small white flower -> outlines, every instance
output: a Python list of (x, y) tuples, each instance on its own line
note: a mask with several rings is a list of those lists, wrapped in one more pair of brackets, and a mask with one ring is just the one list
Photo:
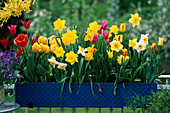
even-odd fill
[(53, 55), (50, 60), (49, 58), (48, 60), (53, 67), (54, 69), (55, 67), (56, 66), (54, 65), (59, 64), (59, 61), (58, 63)]
[(143, 41), (136, 43), (136, 46), (133, 48), (137, 50), (137, 52), (141, 52), (141, 51), (145, 50), (146, 46), (147, 45), (143, 43), (145, 42), (141, 42)]
[(57, 68), (60, 69), (67, 70), (65, 69), (67, 65), (66, 63), (60, 63), (59, 61)]
[(139, 42), (142, 42), (147, 45), (148, 43), (148, 35), (150, 34), (143, 35), (145, 34), (141, 34), (141, 38)]
[(77, 53), (78, 54), (82, 54), (80, 55), (85, 56), (85, 52), (87, 52), (87, 48), (83, 48), (80, 46), (79, 45), (79, 49)]

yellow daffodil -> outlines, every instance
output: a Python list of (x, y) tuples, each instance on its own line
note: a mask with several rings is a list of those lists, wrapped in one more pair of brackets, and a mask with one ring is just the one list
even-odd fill
[(76, 62), (78, 62), (78, 58), (77, 57), (79, 56), (72, 51), (70, 53), (66, 53), (66, 57), (65, 61), (66, 61), (70, 63), (72, 65)]
[(38, 43), (41, 44), (48, 45), (48, 41), (46, 37), (42, 36), (39, 36), (38, 39)]
[(39, 46), (39, 52), (41, 52), (41, 53), (45, 51), (45, 46), (41, 43)]
[(159, 37), (158, 45), (160, 46), (164, 46), (163, 45), (164, 38)]
[(110, 29), (109, 36), (110, 37), (113, 35), (110, 33), (115, 33), (113, 34), (117, 35), (119, 30), (117, 25), (112, 25)]
[(48, 60), (53, 67), (54, 69), (55, 67), (55, 65), (58, 64), (58, 63), (53, 55), (50, 60), (49, 58)]
[(110, 44), (111, 46), (111, 50), (118, 52), (120, 51), (121, 48), (122, 50), (123, 46), (119, 41), (118, 41), (113, 40)]
[(113, 57), (113, 51), (109, 51), (111, 50), (107, 51), (108, 55), (108, 56), (111, 60)]
[(59, 17), (58, 20), (57, 20), (53, 23), (55, 28), (53, 29), (55, 30), (59, 30), (59, 33), (61, 33), (62, 29), (66, 28), (65, 23), (66, 21), (65, 20), (61, 20)]
[(156, 44), (154, 43), (153, 42), (151, 47), (150, 45), (151, 50), (155, 50), (156, 48)]
[(120, 65), (122, 64), (122, 60), (123, 62), (123, 63), (127, 60), (129, 60), (129, 56), (125, 56), (121, 55), (117, 57), (119, 58), (117, 60)]
[(137, 39), (132, 39), (134, 40), (129, 40), (129, 47), (132, 47), (134, 51), (134, 49), (135, 45), (136, 47)]
[(127, 56), (127, 49), (125, 47), (122, 51), (122, 55), (125, 56)]
[(35, 53), (39, 52), (39, 46), (37, 42), (35, 43), (34, 43), (32, 47), (32, 51)]
[(135, 44), (137, 45), (133, 48), (137, 50), (137, 52), (141, 52), (141, 51), (145, 50), (146, 44), (143, 43), (143, 42), (139, 42)]
[(143, 43), (147, 45), (148, 43), (148, 35), (150, 34), (143, 35), (145, 34), (141, 34), (141, 38), (139, 42), (143, 41)]
[(58, 57), (64, 57), (64, 54), (65, 52), (62, 47), (57, 47), (55, 51), (54, 49), (54, 54)]
[(97, 31), (98, 31), (100, 24), (99, 26), (95, 20), (93, 23), (90, 23), (88, 28), (87, 29), (87, 33), (86, 31), (87, 35), (85, 37), (84, 41), (89, 41), (87, 40), (92, 41), (93, 37), (94, 34), (98, 34)]
[(120, 26), (120, 32), (125, 32), (126, 28), (126, 24), (125, 23), (121, 23)]
[(135, 15), (131, 14), (131, 18), (129, 20), (130, 23), (132, 23), (133, 27), (141, 25), (140, 24), (140, 20), (143, 18), (139, 17), (138, 13), (133, 14)]
[(44, 53), (46, 53), (46, 54), (50, 52), (50, 49), (48, 45), (44, 45), (45, 51), (44, 49)]
[(98, 49), (94, 48), (94, 44), (93, 43), (92, 47), (88, 47), (87, 50), (89, 53), (95, 53), (97, 50)]
[(59, 69), (66, 70), (67, 63), (66, 65), (66, 63), (62, 63), (58, 62), (58, 64), (57, 68)]
[(79, 51), (78, 49), (77, 54), (82, 54), (80, 55), (85, 56), (85, 52), (87, 52), (87, 48), (82, 48), (80, 45), (79, 47)]
[(77, 31), (76, 30), (70, 31), (72, 30), (67, 29), (67, 33), (63, 34), (62, 36), (62, 40), (64, 44), (64, 45), (68, 45), (73, 44), (77, 41), (75, 40), (79, 37), (76, 35)]
[(86, 53), (85, 56), (85, 60), (90, 61), (94, 59), (93, 57), (93, 53)]

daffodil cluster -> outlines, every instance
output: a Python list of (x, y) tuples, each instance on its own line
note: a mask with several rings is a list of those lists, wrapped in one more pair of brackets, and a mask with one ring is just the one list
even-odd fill
[(0, 21), (1, 21), (0, 25), (1, 23), (0, 27), (2, 27), (4, 22), (8, 22), (6, 21), (12, 16), (17, 17), (21, 16), (21, 15), (23, 11), (27, 13), (29, 13), (33, 10), (30, 9), (31, 4), (34, 4), (36, 0), (8, 0), (8, 2), (6, 2), (4, 8), (3, 6), (1, 11), (0, 9)]

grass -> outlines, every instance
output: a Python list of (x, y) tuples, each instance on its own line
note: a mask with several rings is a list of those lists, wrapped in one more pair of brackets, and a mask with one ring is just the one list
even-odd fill
[[(90, 108), (89, 111), (89, 113), (99, 113), (99, 109), (97, 108)], [(85, 108), (76, 108), (76, 112), (79, 113), (86, 113), (86, 112)], [(24, 107), (20, 107), (19, 109), (14, 112), (16, 113), (25, 113), (25, 109)], [(14, 102), (14, 97), (15, 96), (11, 97), (6, 96), (5, 99), (5, 101), (12, 102)], [(28, 113), (37, 113), (37, 112), (36, 108), (28, 108)], [(41, 108), (40, 113), (49, 113), (49, 108)], [(52, 108), (52, 113), (59, 113), (61, 112), (60, 108)], [(65, 108), (64, 111), (64, 113), (73, 113), (73, 112), (72, 108)], [(107, 108), (101, 108), (101, 113), (110, 113), (109, 109)], [(121, 108), (114, 108), (113, 112), (116, 113), (121, 113)], [(128, 108), (124, 108), (124, 113), (132, 113), (132, 111)], [(13, 112), (9, 112), (7, 113), (11, 113)]]

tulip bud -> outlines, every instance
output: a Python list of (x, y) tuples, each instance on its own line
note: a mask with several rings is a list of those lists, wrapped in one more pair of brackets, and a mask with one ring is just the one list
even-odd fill
[(102, 26), (101, 24), (97, 32), (99, 34), (103, 33), (102, 32)]
[(41, 52), (41, 53), (45, 51), (45, 48), (43, 44), (40, 44), (39, 47), (39, 52)]
[(107, 43), (107, 47), (110, 43), (110, 40), (108, 39), (104, 42)]
[(39, 51), (39, 46), (37, 42), (33, 44), (32, 49), (33, 52), (36, 53)]
[(50, 39), (49, 38), (49, 43), (50, 45), (57, 44), (55, 37), (55, 35), (52, 35)]
[(120, 32), (125, 32), (126, 28), (126, 24), (125, 23), (121, 23), (120, 26)]
[(102, 29), (105, 30), (107, 29), (108, 21), (107, 20), (103, 21), (102, 19)]
[(116, 38), (117, 41), (122, 42), (123, 40), (123, 35), (117, 35)]
[(48, 41), (46, 37), (42, 36), (39, 36), (38, 41), (39, 44), (43, 44), (48, 45)]
[(16, 34), (16, 29), (17, 25), (11, 25), (11, 27), (9, 26), (7, 26), (11, 34), (14, 35)]
[(156, 44), (154, 43), (153, 42), (151, 47), (150, 45), (151, 50), (155, 50), (156, 48)]
[(92, 42), (93, 44), (98, 41), (98, 36), (99, 35), (95, 34), (94, 33)]
[(45, 51), (44, 49), (44, 53), (46, 53), (46, 54), (50, 52), (50, 49), (48, 45), (44, 45)]
[(164, 38), (159, 37), (158, 45), (160, 46), (164, 46), (163, 45)]
[(104, 39), (108, 39), (109, 32), (108, 31), (104, 31), (103, 35)]
[(125, 56), (127, 56), (127, 49), (125, 47), (122, 51), (122, 55)]
[(50, 48), (51, 52), (54, 53), (55, 49), (59, 46), (55, 44), (53, 45), (51, 45)]

